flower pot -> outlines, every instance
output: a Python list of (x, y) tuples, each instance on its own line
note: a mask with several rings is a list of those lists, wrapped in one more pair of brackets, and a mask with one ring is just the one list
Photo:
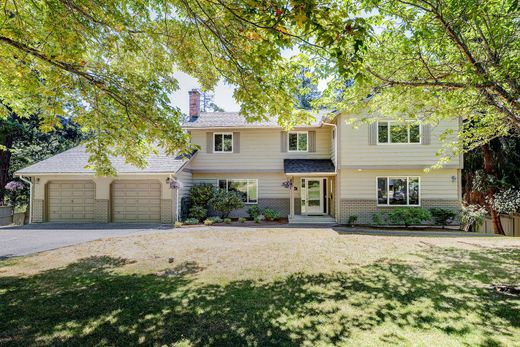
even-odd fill
[(23, 225), (25, 224), (26, 214), (25, 212), (19, 212), (13, 214), (13, 224), (16, 225)]

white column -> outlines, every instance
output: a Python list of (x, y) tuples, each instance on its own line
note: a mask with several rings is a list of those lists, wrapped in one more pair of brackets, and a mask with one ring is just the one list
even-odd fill
[[(293, 218), (294, 216), (294, 209), (295, 211), (294, 202), (294, 186), (292, 186), (289, 188), (290, 194), (290, 214), (289, 218)], [(291, 176), (290, 180), (293, 181), (292, 177)], [(293, 183), (294, 185), (294, 182)]]

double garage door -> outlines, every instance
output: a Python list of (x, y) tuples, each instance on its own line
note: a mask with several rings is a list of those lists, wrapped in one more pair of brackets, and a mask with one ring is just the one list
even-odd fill
[[(119, 180), (111, 183), (111, 221), (116, 222), (161, 222), (161, 186), (159, 182), (146, 180)], [(90, 222), (95, 221), (95, 184), (91, 181), (55, 181), (47, 184), (47, 218), (49, 222)]]

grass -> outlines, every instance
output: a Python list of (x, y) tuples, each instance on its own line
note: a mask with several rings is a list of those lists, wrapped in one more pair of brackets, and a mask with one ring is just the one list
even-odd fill
[[(493, 283), (520, 283), (520, 240), (509, 238), (443, 238), (340, 235), (329, 229), (241, 229), (220, 227), (207, 231), (186, 231), (107, 239), (27, 257), (10, 259), (0, 262), (0, 345), (12, 346), (27, 345), (78, 346), (82, 345), (231, 346), (248, 345), (305, 346), (376, 346), (387, 345), (410, 346), (511, 346), (520, 345), (520, 298), (500, 294), (487, 288)], [(173, 264), (168, 262), (169, 257), (175, 257)]]

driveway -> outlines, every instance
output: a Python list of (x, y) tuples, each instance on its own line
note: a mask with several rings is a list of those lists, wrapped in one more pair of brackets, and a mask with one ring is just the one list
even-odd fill
[(77, 244), (102, 238), (111, 237), (123, 236), (169, 230), (171, 229), (171, 225), (149, 224), (70, 224), (45, 223), (47, 224), (33, 224), (20, 227), (0, 227), (0, 260), (15, 256), (21, 256)]

